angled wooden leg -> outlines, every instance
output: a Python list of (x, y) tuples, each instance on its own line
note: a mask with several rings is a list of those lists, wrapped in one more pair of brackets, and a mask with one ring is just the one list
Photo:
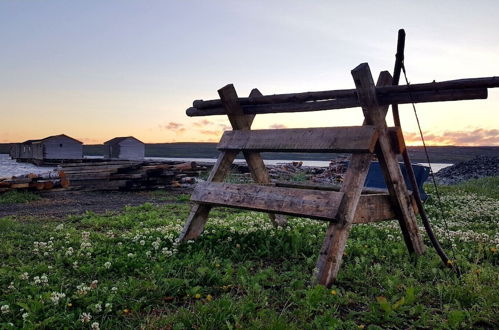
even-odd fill
[[(254, 119), (255, 115), (245, 115), (238, 102), (238, 97), (234, 87), (231, 83), (218, 91), (233, 130), (249, 130)], [(203, 232), (211, 207), (203, 204), (195, 204), (192, 208), (184, 227), (179, 237), (180, 241), (195, 239)], [(238, 153), (234, 151), (225, 151), (220, 154), (215, 165), (206, 181), (210, 182), (222, 182), (228, 174), (233, 163)], [(244, 155), (253, 178), (257, 183), (269, 183), (270, 181), (263, 161), (259, 153), (248, 153)], [(285, 224), (286, 218), (281, 215), (268, 214), (271, 220), (275, 225), (281, 225)], [(249, 96), (261, 96), (262, 94), (257, 89), (253, 89)]]
[[(179, 241), (184, 241), (198, 238), (203, 231), (211, 208), (210, 206), (202, 204), (195, 204), (192, 208), (184, 227), (179, 237)], [(220, 154), (207, 180), (209, 182), (222, 182), (229, 172), (232, 164), (238, 153), (230, 151), (227, 151)]]
[(353, 218), (355, 213), (369, 168), (372, 156), (371, 154), (354, 154), (351, 158), (349, 166), (342, 186), (340, 191), (344, 193), (335, 221), (331, 222), (327, 230), (324, 242), (320, 252), (316, 267), (316, 276), (318, 283), (329, 287), (336, 278), (340, 267), (347, 239), (353, 222)]
[[(326, 286), (330, 286), (337, 276), (341, 263), (345, 246), (353, 221), (353, 219), (369, 168), (370, 163), (372, 158), (372, 154), (353, 154), (351, 158), (350, 164), (340, 191), (344, 192), (344, 196), (337, 216), (337, 221), (330, 224), (327, 230), (325, 239), (318, 260), (316, 269), (318, 282)], [(377, 86), (382, 86), (391, 85), (392, 79), (391, 75), (385, 71), (380, 74), (377, 82)], [(385, 107), (381, 110), (386, 114), (388, 107)], [(368, 124), (367, 117), (363, 124)]]
[(351, 71), (357, 90), (357, 94), (364, 113), (367, 124), (374, 125), (378, 129), (379, 133), (378, 147), (376, 152), (380, 162), (395, 211), (397, 214), (404, 238), (409, 251), (418, 254), (423, 254), (425, 249), (422, 239), (417, 226), (417, 220), (409, 195), (407, 188), (399, 167), (386, 125), (385, 117), (386, 115), (386, 107), (379, 106), (377, 99), (376, 92), (369, 67), (366, 62)]
[[(229, 85), (219, 90), (219, 94), (234, 129), (245, 130), (250, 130), (254, 115), (244, 115), (244, 113), (238, 102), (238, 97), (233, 85)], [(261, 183), (265, 184), (270, 183), (268, 173), (260, 153), (256, 152), (243, 152), (244, 156), (253, 179), (257, 183)], [(274, 225), (283, 225), (287, 222), (285, 216), (272, 214), (269, 213), (269, 217)], [(249, 96), (251, 97), (263, 95), (257, 89), (253, 89)]]

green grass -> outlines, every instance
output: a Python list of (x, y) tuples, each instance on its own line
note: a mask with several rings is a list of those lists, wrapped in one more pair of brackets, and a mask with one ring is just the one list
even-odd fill
[(488, 178), (483, 178), (466, 181), (456, 185), (439, 187), (439, 189), (446, 191), (456, 191), (458, 190), (464, 193), (471, 193), (489, 197), (495, 199), (499, 199), (499, 177), (486, 177)]
[[(306, 219), (291, 219), (287, 228), (273, 228), (265, 214), (220, 208), (212, 210), (205, 232), (197, 241), (179, 245), (175, 241), (190, 208), (185, 196), (179, 197), (175, 203), (162, 206), (145, 205), (126, 208), (123, 213), (100, 215), (91, 212), (59, 222), (28, 219), (19, 222), (9, 218), (0, 219), (0, 291), (0, 328), (90, 328), (95, 321), (101, 329), (144, 328), (187, 329), (321, 329), (442, 328), (498, 328), (499, 296), (499, 252), (499, 200), (453, 187), (443, 190), (442, 213), (431, 201), (426, 204), (438, 236), (462, 271), (461, 278), (443, 266), (431, 248), (415, 262), (410, 261), (396, 222), (354, 226), (350, 236), (338, 281), (329, 289), (313, 284), (312, 275), (326, 227), (324, 223)], [(84, 312), (92, 317), (84, 323)], [(450, 231), (445, 231), (444, 218)]]
[(33, 201), (40, 199), (39, 195), (36, 194), (31, 192), (26, 191), (22, 191), (12, 190), (4, 193), (0, 193), (0, 204), (17, 203), (25, 203)]

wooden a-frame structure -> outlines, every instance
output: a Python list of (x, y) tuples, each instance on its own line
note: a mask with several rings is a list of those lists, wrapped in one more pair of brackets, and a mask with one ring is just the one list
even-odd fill
[[(269, 212), (270, 219), (277, 224), (282, 224), (284, 219), (276, 217), (275, 213), (308, 217), (330, 221), (317, 264), (317, 275), (319, 283), (329, 285), (337, 277), (348, 235), (353, 224), (398, 218), (409, 251), (421, 255), (425, 250), (417, 225), (416, 217), (411, 197), (404, 182), (396, 156), (404, 146), (402, 135), (398, 129), (388, 129), (385, 119), (388, 107), (377, 103), (374, 82), (367, 64), (362, 64), (352, 71), (365, 118), (362, 126), (321, 128), (265, 130), (250, 131), (251, 125), (255, 115), (245, 115), (238, 103), (238, 99), (234, 86), (228, 85), (218, 91), (233, 130), (224, 134), (218, 146), (221, 152), (206, 182), (196, 186), (191, 198), (195, 202), (180, 238), (184, 240), (196, 239), (202, 232), (212, 205), (229, 206)], [(259, 151), (277, 151), (326, 152), (352, 153), (352, 157), (340, 191), (325, 191), (271, 186), (268, 174)], [(378, 156), (390, 194), (375, 194), (361, 195), (373, 153)], [(220, 183), (225, 179), (235, 158), (242, 151), (255, 182), (268, 185), (247, 185)], [(391, 75), (387, 72), (381, 72), (377, 86), (391, 85)], [(253, 95), (260, 92), (253, 90)]]
[[(283, 225), (286, 221), (285, 215), (308, 217), (329, 222), (317, 263), (316, 276), (319, 283), (328, 286), (337, 278), (348, 236), (353, 224), (374, 222), (395, 219), (399, 222), (405, 243), (410, 253), (420, 255), (424, 253), (425, 248), (418, 228), (414, 200), (404, 181), (396, 156), (406, 150), (401, 127), (387, 127), (385, 119), (389, 104), (442, 101), (487, 98), (487, 87), (499, 87), (498, 77), (462, 80), (406, 86), (392, 86), (392, 76), (386, 71), (381, 73), (375, 86), (368, 64), (364, 62), (351, 71), (357, 89), (263, 96), (257, 89), (253, 90), (248, 98), (238, 98), (233, 85), (227, 85), (218, 91), (221, 100), (194, 101), (195, 108), (187, 109), (187, 115), (196, 116), (227, 114), (233, 130), (224, 133), (217, 147), (220, 154), (206, 182), (197, 184), (191, 196), (193, 206), (179, 239), (183, 241), (195, 239), (202, 233), (212, 206), (226, 206), (267, 212), (275, 225)], [(260, 153), (265, 151), (282, 152), (327, 152), (348, 153), (352, 155), (343, 183), (339, 191), (324, 187), (285, 187), (271, 183)], [(362, 107), (364, 122), (361, 126), (287, 129), (251, 130), (251, 125), (256, 113), (311, 111), (355, 107)], [(378, 157), (388, 189), (386, 193), (365, 193), (364, 184), (373, 155)], [(239, 152), (243, 153), (255, 184), (231, 184), (223, 182)]]

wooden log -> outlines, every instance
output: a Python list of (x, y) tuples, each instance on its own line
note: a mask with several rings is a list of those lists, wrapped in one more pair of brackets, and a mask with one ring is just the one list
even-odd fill
[[(437, 82), (424, 83), (399, 86), (382, 86), (376, 87), (377, 94), (384, 96), (398, 93), (422, 91), (437, 91), (457, 89), (457, 90), (468, 89), (483, 89), (499, 87), (499, 76), (476, 78), (471, 78)], [(314, 101), (329, 100), (343, 98), (357, 98), (357, 89), (344, 89), (342, 90), (333, 90), (282, 94), (266, 95), (243, 98), (239, 98), (239, 103), (241, 106), (279, 103), (300, 103)], [(216, 99), (214, 100), (197, 100), (193, 102), (193, 107), (198, 109), (217, 108), (222, 107), (222, 102)]]
[(245, 150), (263, 152), (267, 151), (282, 152), (328, 152), (351, 153), (373, 153), (378, 138), (376, 130), (374, 126), (354, 126), (352, 127), (336, 127), (316, 128), (255, 130), (249, 131), (225, 131), (217, 148), (221, 150)]
[[(480, 99), (487, 99), (487, 88), (469, 88), (463, 89), (408, 91), (382, 91), (386, 94), (379, 94), (379, 105), (420, 103)], [(356, 96), (348, 98), (340, 98), (332, 100), (298, 103), (282, 103), (274, 104), (246, 105), (242, 106), (244, 114), (292, 113), (293, 112), (303, 112), (340, 109), (359, 107), (360, 105)], [(186, 109), (186, 114), (191, 117), (200, 116), (223, 115), (224, 111), (222, 107), (201, 109), (193, 107)]]
[(10, 186), (11, 189), (16, 189), (29, 188), (30, 183), (12, 183)]

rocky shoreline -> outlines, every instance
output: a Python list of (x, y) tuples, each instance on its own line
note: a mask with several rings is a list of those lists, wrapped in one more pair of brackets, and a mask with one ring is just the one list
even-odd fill
[(458, 163), (449, 167), (444, 168), (437, 172), (435, 175), (436, 182), (441, 185), (451, 185), (472, 179), (476, 179), (484, 177), (488, 177), (499, 176), (499, 157), (483, 156), (478, 156), (470, 160)]

